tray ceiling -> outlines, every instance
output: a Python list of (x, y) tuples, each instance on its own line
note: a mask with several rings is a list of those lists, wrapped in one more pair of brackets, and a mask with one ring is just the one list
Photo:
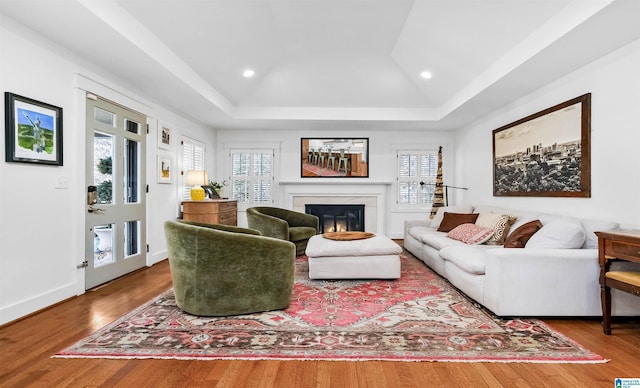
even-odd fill
[[(630, 0), (287, 0), (67, 0), (48, 1), (28, 0), (0, 0), (0, 13), (17, 27), (50, 44), (51, 48), (75, 57), (91, 69), (97, 67), (122, 79), (127, 88), (192, 119), (215, 128), (438, 129), (457, 129), (640, 37), (640, 1)], [(254, 77), (245, 78), (242, 71), (249, 68), (255, 71)], [(428, 70), (433, 76), (427, 80), (419, 75)]]

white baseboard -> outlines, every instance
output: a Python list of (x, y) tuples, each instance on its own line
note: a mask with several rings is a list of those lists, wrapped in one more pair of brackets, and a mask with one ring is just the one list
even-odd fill
[(151, 266), (168, 258), (168, 252), (166, 249), (161, 251), (150, 254), (147, 258), (147, 266)]
[(0, 308), (0, 325), (10, 322), (43, 309), (77, 295), (76, 291), (77, 287), (75, 283), (72, 284), (67, 284), (58, 288), (11, 305)]

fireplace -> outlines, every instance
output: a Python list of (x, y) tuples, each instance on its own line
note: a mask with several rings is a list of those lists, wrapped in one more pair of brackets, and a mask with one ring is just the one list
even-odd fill
[(365, 231), (364, 214), (365, 205), (357, 204), (305, 204), (305, 212), (319, 217), (320, 233), (328, 232), (345, 231)]

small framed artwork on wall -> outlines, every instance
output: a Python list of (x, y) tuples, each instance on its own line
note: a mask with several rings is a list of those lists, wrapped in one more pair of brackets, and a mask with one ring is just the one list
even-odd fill
[(6, 91), (5, 96), (5, 142), (6, 162), (30, 163), (63, 166), (62, 108), (11, 93)]
[(158, 148), (170, 150), (172, 147), (172, 139), (173, 135), (171, 126), (160, 121), (158, 123), (158, 135), (157, 144)]
[(170, 184), (172, 181), (172, 164), (171, 157), (166, 155), (157, 155), (157, 171), (158, 175), (157, 180), (158, 183)]
[(497, 129), (493, 130), (493, 178), (494, 196), (574, 197), (590, 197), (590, 128), (591, 94), (585, 94), (549, 108)]

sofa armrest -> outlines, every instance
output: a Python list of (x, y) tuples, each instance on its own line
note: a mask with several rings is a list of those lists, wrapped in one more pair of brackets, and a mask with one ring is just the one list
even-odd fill
[(431, 224), (429, 220), (405, 220), (404, 223), (404, 236), (406, 237), (408, 234), (410, 228), (417, 226), (427, 227)]
[(526, 315), (528, 311), (538, 311), (540, 316), (573, 315), (599, 315), (599, 274), (598, 253), (597, 249), (529, 249), (499, 248), (486, 251), (484, 305), (500, 316)]

